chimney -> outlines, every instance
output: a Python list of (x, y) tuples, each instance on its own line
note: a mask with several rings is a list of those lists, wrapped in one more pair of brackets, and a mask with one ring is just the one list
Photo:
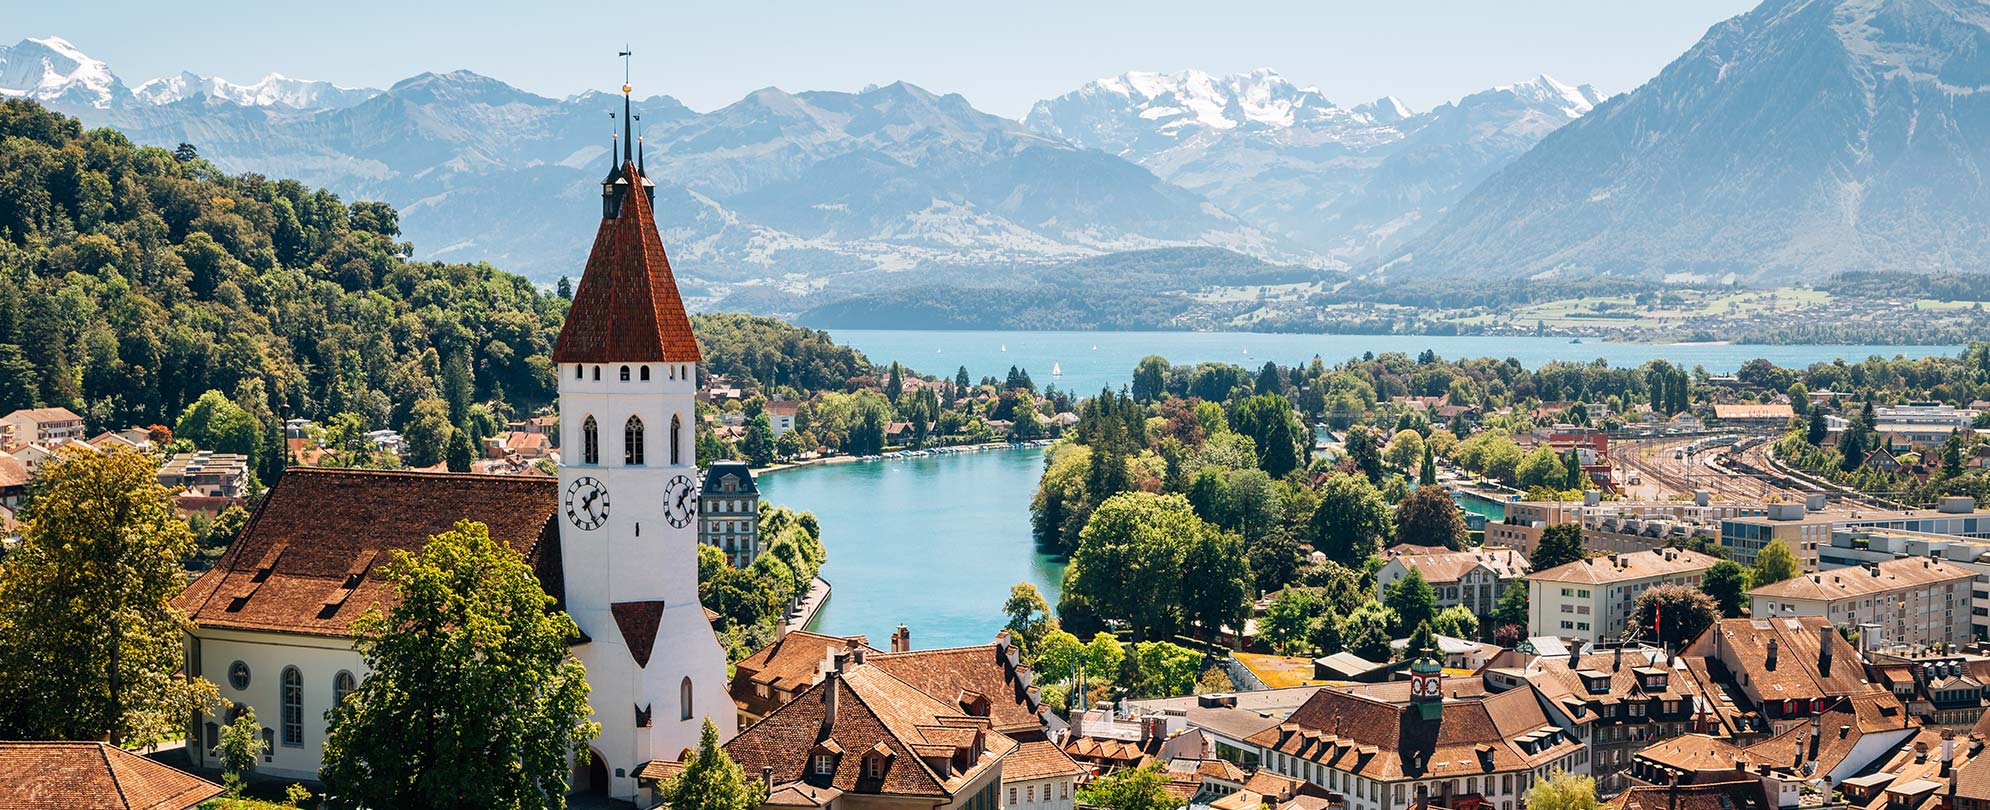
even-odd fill
[(1834, 655), (1833, 647), (1835, 632), (1834, 627), (1827, 623), (1820, 628), (1820, 650), (1818, 664), (1819, 677), (1830, 678)]
[(761, 770), (761, 779), (763, 786), (770, 792), (773, 785), (773, 768), (770, 766), (763, 766)]
[(1773, 638), (1768, 641), (1766, 653), (1765, 666), (1768, 671), (1774, 671), (1778, 665), (1779, 641)]
[(1621, 671), (1623, 660), (1623, 647), (1621, 643), (1615, 649), (1613, 664), (1613, 672)]
[(839, 708), (838, 688), (842, 670), (841, 663), (841, 657), (839, 654), (837, 666), (826, 673), (824, 681), (823, 712), (821, 723), (822, 733), (826, 734), (833, 728), (833, 724)]
[(1942, 734), (1940, 766), (1940, 770), (1943, 775), (1947, 775), (1950, 771), (1953, 763), (1956, 742), (1953, 730), (1944, 730)]
[(891, 651), (895, 653), (910, 652), (910, 633), (907, 625), (899, 624), (892, 637), (891, 644)]
[(1839, 731), (1838, 735), (1840, 739), (1844, 739), (1848, 737), (1851, 728), (1849, 724), (1841, 724), (1838, 731)]

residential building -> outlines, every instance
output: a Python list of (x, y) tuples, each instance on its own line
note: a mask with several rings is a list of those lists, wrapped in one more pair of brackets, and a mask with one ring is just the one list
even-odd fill
[(14, 445), (36, 444), (51, 447), (73, 440), (83, 439), (84, 423), (81, 417), (64, 407), (21, 409), (0, 417), (0, 430), (9, 434)]
[(1920, 401), (1898, 406), (1876, 408), (1874, 412), (1874, 428), (1881, 430), (1892, 428), (1925, 428), (1941, 430), (1951, 434), (1957, 431), (1972, 429), (1979, 415), (1979, 411), (1967, 408), (1959, 408), (1935, 401)]
[(910, 631), (900, 626), (890, 652), (868, 655), (869, 664), (942, 701), (960, 704), (961, 710), (989, 720), (992, 729), (1017, 740), (1045, 739), (1066, 726), (1042, 700), (1032, 680), (1032, 670), (1022, 664), (1006, 630), (999, 632), (995, 641), (989, 644), (926, 650), (911, 650)]
[(1602, 792), (1611, 793), (1628, 786), (1631, 758), (1653, 740), (1709, 729), (1699, 711), (1700, 702), (1707, 698), (1684, 665), (1661, 649), (1643, 646), (1618, 645), (1611, 650), (1553, 656), (1541, 655), (1525, 642), (1517, 648), (1502, 652), (1479, 671), (1487, 690), (1498, 693), (1531, 687), (1540, 693), (1558, 725), (1575, 729), (1589, 750), (1589, 767)]
[(752, 563), (761, 553), (759, 533), (759, 495), (753, 474), (746, 462), (734, 460), (714, 460), (704, 474), (697, 505), (699, 543), (721, 549), (735, 568), (744, 568)]
[(1828, 545), (1819, 549), (1819, 571), (1828, 571), (1909, 557), (1939, 559), (1974, 572), (1970, 597), (1971, 638), (1990, 639), (1990, 555), (1990, 541), (1941, 535), (1899, 531), (1886, 529), (1834, 528)]
[(1387, 588), (1415, 569), (1433, 588), (1439, 609), (1461, 605), (1481, 615), (1490, 614), (1507, 585), (1522, 578), (1531, 568), (1526, 556), (1508, 548), (1483, 547), (1473, 551), (1451, 551), (1444, 549), (1399, 544), (1386, 552), (1387, 560), (1376, 574), (1378, 598), (1387, 592)]
[(26, 497), (28, 487), (32, 480), (32, 475), (26, 465), (12, 456), (5, 453), (0, 453), (0, 506), (10, 509), (18, 507)]
[(1259, 748), (1246, 742), (1250, 737), (1282, 721), (1321, 688), (1317, 685), (1128, 701), (1130, 712), (1135, 718), (1152, 715), (1180, 717), (1183, 728), (1200, 730), (1210, 745), (1210, 755), (1249, 768), (1257, 768)]
[(1870, 563), (1860, 567), (1815, 572), (1750, 590), (1751, 612), (1758, 617), (1795, 616), (1824, 616), (1834, 625), (1861, 628), (1878, 636), (1862, 640), (1870, 646), (1886, 643), (1960, 643), (1972, 639), (1971, 593), (1978, 571), (1938, 560), (1909, 558)]
[(1686, 549), (1658, 548), (1651, 551), (1593, 557), (1526, 575), (1529, 586), (1529, 632), (1533, 635), (1551, 635), (1583, 641), (1613, 640), (1621, 637), (1633, 612), (1635, 598), (1653, 585), (1670, 584), (1698, 587), (1706, 570), (1720, 559)]
[(1532, 783), (1557, 769), (1581, 775), (1589, 772), (1587, 753), (1575, 731), (1557, 726), (1545, 713), (1542, 700), (1531, 686), (1501, 693), (1453, 696), (1436, 660), (1423, 657), (1412, 666), (1412, 681), (1357, 688), (1324, 687), (1284, 721), (1251, 737), (1266, 770), (1302, 780), (1343, 796), (1347, 810), (1394, 810), (1413, 807), (1515, 809)]
[(864, 636), (828, 636), (805, 631), (791, 631), (736, 663), (729, 691), (738, 710), (737, 727), (744, 728), (775, 710), (821, 680), (822, 672), (833, 665), (836, 654), (849, 654), (860, 648), (871, 654), (879, 651), (869, 647)]
[(797, 417), (801, 403), (793, 400), (768, 400), (762, 407), (768, 418), (775, 439), (795, 429)]
[(1986, 714), (1986, 684), (1990, 684), (1990, 658), (1941, 651), (1918, 644), (1897, 644), (1868, 652), (1870, 678), (1874, 683), (1890, 690), (1912, 715), (1928, 726), (1967, 730), (1974, 727)]
[[(572, 653), (585, 667), (600, 732), (577, 758), (571, 783), (577, 792), (642, 805), (651, 797), (639, 777), (646, 763), (674, 758), (698, 742), (702, 723), (711, 718), (730, 736), (736, 711), (726, 691), (727, 660), (698, 598), (696, 471), (692, 430), (699, 349), (661, 243), (650, 203), (651, 183), (629, 159), (604, 179), (602, 224), (551, 357), (559, 388), (563, 458), (557, 477), (292, 468), (279, 479), (225, 555), (175, 600), (191, 620), (185, 671), (220, 684), (221, 695), (265, 718), (270, 753), (258, 772), (282, 779), (314, 779), (325, 739), (325, 713), (366, 675), (365, 662), (353, 648), (352, 619), (395, 598), (380, 570), (396, 551), (414, 550), (463, 519), (474, 520), (531, 564), (543, 588), (579, 627)], [(226, 716), (202, 713), (193, 717), (187, 750), (196, 765), (206, 767)]]
[(0, 806), (38, 810), (73, 809), (80, 810), (192, 810), (223, 794), (222, 786), (105, 742), (32, 742), (0, 741)]
[(1679, 655), (1693, 676), (1715, 700), (1702, 704), (1725, 734), (1741, 742), (1757, 741), (1789, 731), (1795, 725), (1810, 725), (1817, 715), (1834, 705), (1834, 698), (1873, 697), (1879, 717), (1904, 720), (1907, 713), (1890, 691), (1869, 681), (1857, 649), (1843, 640), (1827, 618), (1805, 617), (1720, 619), (1683, 648)]
[(1046, 740), (1022, 741), (1003, 764), (1002, 787), (1005, 796), (1001, 807), (1010, 810), (1074, 810), (1078, 778), (1088, 773), (1053, 742)]
[(177, 492), (190, 492), (203, 497), (240, 500), (249, 496), (249, 458), (240, 454), (218, 454), (210, 451), (175, 454), (161, 465), (156, 477), (159, 484)]
[[(990, 718), (940, 700), (868, 662), (867, 652), (860, 648), (846, 655), (839, 654), (819, 682), (727, 742), (724, 750), (747, 774), (762, 779), (769, 789), (764, 807), (915, 807), (990, 810), (1001, 806), (1005, 762), (1021, 748), (1017, 741), (992, 728)], [(658, 759), (637, 773), (638, 778), (651, 785), (682, 770), (679, 763)], [(1025, 768), (1032, 786), (1048, 780), (1033, 763)]]
[(1719, 521), (1731, 517), (1767, 514), (1767, 505), (1755, 501), (1715, 501), (1702, 491), (1691, 501), (1604, 501), (1594, 494), (1582, 502), (1536, 502), (1518, 501), (1505, 503), (1505, 520), (1486, 524), (1486, 545), (1512, 546), (1523, 554), (1531, 554), (1542, 531), (1551, 526), (1566, 523), (1582, 524), (1585, 547), (1593, 552), (1625, 552), (1642, 551), (1697, 536), (1711, 539), (1717, 537)]
[(405, 440), (397, 431), (386, 429), (372, 430), (365, 434), (368, 441), (372, 442), (378, 451), (398, 455), (404, 454), (405, 448)]

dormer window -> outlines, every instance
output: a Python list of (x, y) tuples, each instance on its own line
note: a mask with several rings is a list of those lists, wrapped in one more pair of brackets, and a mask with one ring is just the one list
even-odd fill
[(813, 758), (813, 772), (818, 776), (828, 776), (832, 774), (834, 769), (834, 756), (826, 752), (817, 752)]

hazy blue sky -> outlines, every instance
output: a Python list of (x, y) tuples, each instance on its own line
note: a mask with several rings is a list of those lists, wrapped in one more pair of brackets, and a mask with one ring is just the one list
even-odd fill
[(617, 86), (622, 75), (614, 53), (626, 39), (635, 49), (634, 78), (639, 94), (668, 92), (699, 111), (722, 106), (759, 87), (852, 90), (901, 78), (938, 92), (959, 92), (986, 111), (1020, 117), (1037, 98), (1061, 94), (1088, 80), (1127, 71), (1196, 68), (1224, 74), (1268, 66), (1347, 105), (1395, 94), (1418, 111), (1486, 87), (1546, 74), (1613, 94), (1636, 88), (1718, 22), (1753, 7), (1743, 0), (1673, 0), (1658, 4), (1600, 0), (1420, 0), (1204, 2), (1091, 0), (984, 2), (674, 2), (618, 3), (419, 0), (293, 3), (216, 0), (83, 3), (12, 3), (0, 20), (0, 41), (56, 34), (106, 62), (129, 85), (184, 69), (245, 83), (271, 71), (346, 84), (383, 86), (420, 71), (468, 68), (550, 97)]

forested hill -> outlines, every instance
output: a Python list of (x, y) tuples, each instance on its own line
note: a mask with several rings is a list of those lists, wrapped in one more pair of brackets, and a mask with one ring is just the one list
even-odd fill
[[(77, 121), (22, 100), (0, 101), (0, 414), (22, 407), (63, 406), (85, 415), (92, 431), (136, 425), (171, 424), (206, 391), (218, 391), (259, 420), (264, 451), (277, 445), (282, 417), (335, 418), (372, 428), (402, 428), (423, 402), (431, 415), (445, 402), (451, 423), (478, 438), (502, 427), (501, 419), (550, 402), (557, 391), (548, 358), (568, 303), (492, 266), (406, 261), (412, 246), (398, 241), (398, 213), (385, 203), (347, 202), (294, 181), (224, 175), (193, 154), (138, 147), (113, 129), (83, 130)], [(834, 389), (873, 371), (860, 353), (829, 343), (827, 336), (759, 317), (699, 317), (709, 368), (736, 378), (804, 389)]]
[(460, 421), (472, 404), (489, 397), (520, 404), (546, 402), (554, 393), (546, 359), (565, 305), (525, 281), (487, 266), (404, 262), (409, 246), (398, 242), (397, 211), (380, 203), (344, 203), (330, 193), (253, 175), (228, 178), (194, 155), (137, 147), (113, 130), (84, 131), (76, 121), (21, 100), (0, 101), (0, 377), (0, 412), (23, 406), (66, 406), (87, 416), (93, 428), (173, 422), (183, 408), (207, 390), (219, 390), (257, 415), (280, 414), (319, 417), (352, 411), (374, 425), (400, 424), (422, 398), (443, 397)]

